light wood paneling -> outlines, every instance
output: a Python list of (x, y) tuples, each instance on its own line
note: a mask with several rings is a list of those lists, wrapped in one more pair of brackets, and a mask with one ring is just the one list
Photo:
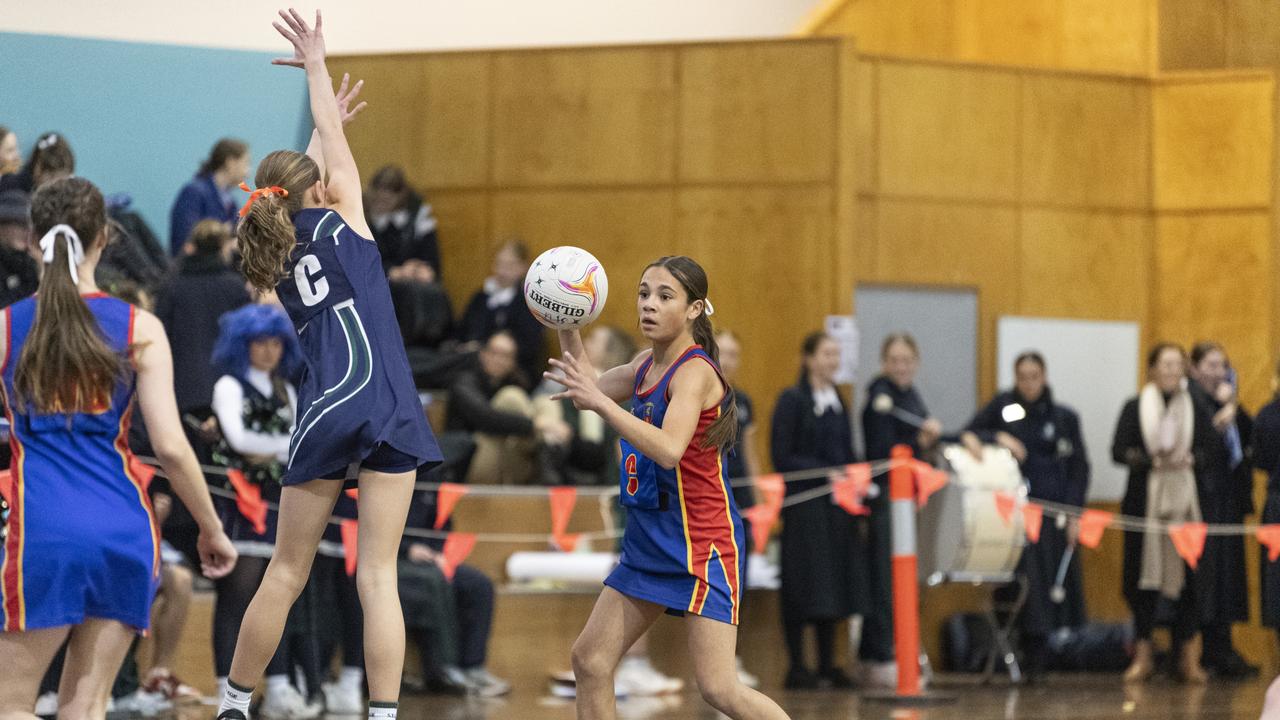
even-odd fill
[(1221, 341), (1239, 373), (1243, 398), (1248, 407), (1256, 408), (1269, 399), (1273, 367), (1270, 359), (1275, 354), (1269, 340), (1271, 296), (1274, 279), (1271, 246), (1271, 219), (1269, 211), (1160, 216), (1156, 221), (1155, 290), (1152, 305), (1152, 326), (1158, 336), (1189, 344), (1203, 339)]
[(878, 176), (877, 172), (879, 151), (878, 142), (877, 108), (879, 89), (879, 64), (862, 57), (855, 67), (855, 87), (856, 97), (853, 118), (857, 148), (856, 164), (857, 174), (856, 191), (861, 192), (872, 192), (878, 189)]
[(1107, 78), (1088, 78), (1054, 75), (1032, 75), (1025, 78), (1021, 121), (1022, 200), (1033, 203), (1091, 207), (1146, 208), (1150, 202), (1150, 91), (1145, 83)]
[(1248, 76), (1177, 80), (1169, 80), (1156, 85), (1153, 91), (1154, 200), (1158, 209), (1269, 207), (1272, 201), (1273, 123), (1273, 80), (1268, 76), (1255, 74)]
[(534, 255), (557, 245), (576, 245), (594, 254), (603, 264), (610, 282), (610, 293), (600, 320), (624, 329), (636, 336), (637, 314), (635, 304), (635, 290), (643, 267), (656, 258), (673, 252), (674, 214), (672, 192), (665, 190), (607, 191), (529, 191), (497, 193), (493, 199), (492, 222), (493, 233), (499, 237), (521, 237)]
[(1021, 219), (1020, 288), (1018, 313), (1023, 315), (1145, 322), (1148, 310), (1150, 250), (1153, 227), (1148, 214), (1043, 210), (1024, 210)]
[(500, 243), (506, 239), (491, 232), (488, 221), (489, 209), (489, 196), (482, 192), (440, 192), (427, 194), (426, 201), (431, 203), (438, 222), (438, 238), (440, 247), (443, 283), (452, 301), (455, 316), (460, 315), (469, 299), (489, 274), (493, 255)]
[(413, 159), (419, 158), (430, 134), (425, 117), (417, 112), (407, 112), (409, 99), (419, 97), (426, 82), (426, 66), (429, 61), (426, 56), (363, 56), (336, 58), (332, 61), (331, 74), (340, 77), (343, 72), (349, 73), (354, 81), (363, 79), (365, 83), (360, 99), (369, 103), (369, 108), (348, 126), (345, 131), (354, 156), (366, 180), (383, 164), (396, 163), (403, 166), (416, 185), (420, 185), (422, 178), (415, 174), (420, 164)]
[(1228, 66), (1245, 68), (1254, 67), (1280, 67), (1280, 4), (1269, 0), (1230, 0), (1226, 5), (1226, 61)]
[(1017, 197), (1018, 79), (1015, 74), (977, 69), (887, 62), (880, 64), (877, 101), (878, 151), (878, 174), (881, 192), (891, 195), (997, 200), (1012, 200)]
[(494, 58), (494, 182), (500, 186), (670, 183), (673, 179), (676, 99), (675, 50), (652, 47), (497, 53)]
[(835, 152), (837, 46), (831, 43), (803, 45), (765, 43), (727, 47), (693, 47), (680, 51), (680, 104), (679, 177), (684, 182), (761, 182), (832, 181)]
[(1227, 10), (1228, 0), (1160, 0), (1159, 35), (1160, 67), (1163, 71), (1220, 68), (1227, 67)]

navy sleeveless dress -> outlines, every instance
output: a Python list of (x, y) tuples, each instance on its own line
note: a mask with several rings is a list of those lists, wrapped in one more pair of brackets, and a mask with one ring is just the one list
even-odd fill
[(291, 443), (288, 465), (280, 484), (291, 485), (319, 478), (352, 479), (360, 467), (386, 472), (404, 472), (443, 459), (423, 411), (408, 363), (377, 246), (350, 229), (337, 212), (322, 208), (300, 210), (294, 218), (297, 244), (285, 267), (286, 275), (275, 288), (295, 327), (306, 362), (298, 393), (298, 418)]

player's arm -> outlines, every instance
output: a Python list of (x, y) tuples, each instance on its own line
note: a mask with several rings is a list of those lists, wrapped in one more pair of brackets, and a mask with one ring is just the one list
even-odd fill
[(572, 399), (577, 407), (597, 412), (634, 447), (664, 468), (671, 469), (677, 465), (689, 446), (697, 427), (698, 419), (706, 404), (715, 400), (713, 394), (722, 392), (720, 381), (714, 370), (704, 363), (688, 363), (677, 370), (669, 385), (670, 403), (660, 428), (645, 422), (619, 406), (605, 395), (595, 379), (585, 372), (572, 356), (566, 356), (563, 361), (551, 360), (552, 364), (563, 372), (566, 391), (553, 396), (553, 400), (565, 397)]
[[(344, 73), (340, 86), (335, 97), (342, 123), (344, 127), (362, 111), (367, 107), (367, 102), (363, 102), (353, 105), (363, 86), (363, 80), (358, 81), (354, 86), (349, 86), (349, 74)], [(322, 143), (318, 129), (314, 129), (305, 153), (317, 164), (322, 179), (326, 177), (327, 168), (324, 157)]]
[[(597, 384), (603, 393), (615, 403), (620, 403), (629, 399), (634, 391), (633, 384), (636, 372), (641, 364), (651, 353), (650, 349), (640, 352), (630, 363), (609, 369), (598, 375)], [(586, 355), (585, 349), (579, 329), (557, 331), (562, 353), (572, 356), (582, 368), (590, 368), (592, 372), (596, 372)], [(559, 382), (559, 375), (544, 372), (544, 377)]]
[(295, 54), (292, 58), (278, 58), (272, 63), (303, 68), (306, 72), (312, 117), (327, 172), (326, 190), (329, 207), (337, 210), (352, 230), (367, 238), (372, 236), (364, 216), (358, 168), (344, 134), (342, 119), (326, 63), (321, 13), (317, 10), (315, 27), (309, 27), (298, 11), (291, 10), (279, 12), (282, 22), (274, 22), (273, 26), (293, 45)]
[(136, 310), (133, 359), (137, 377), (137, 397), (154, 451), (173, 489), (189, 510), (199, 527), (198, 547), (205, 575), (212, 578), (222, 577), (232, 570), (236, 560), (236, 551), (227, 538), (212, 503), (200, 465), (183, 431), (175, 399), (171, 350), (163, 326), (155, 316), (143, 310)]

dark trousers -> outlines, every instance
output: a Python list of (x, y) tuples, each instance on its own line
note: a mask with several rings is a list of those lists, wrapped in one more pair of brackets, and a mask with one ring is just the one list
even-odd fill
[(457, 568), (452, 582), (459, 629), (459, 666), (465, 669), (482, 667), (486, 664), (487, 644), (490, 636), (495, 602), (494, 586), (488, 577), (474, 567), (462, 565)]

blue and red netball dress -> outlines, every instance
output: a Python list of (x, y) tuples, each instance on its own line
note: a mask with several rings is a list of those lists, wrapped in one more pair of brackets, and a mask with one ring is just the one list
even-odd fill
[[(110, 398), (101, 398), (101, 412), (37, 414), (14, 399), (14, 371), (35, 317), (36, 301), (30, 297), (6, 309), (8, 334), (7, 351), (1, 362), (7, 413), (11, 426), (11, 475), (3, 490), (11, 505), (7, 537), (0, 559), (3, 631), (12, 632), (77, 624), (89, 618), (116, 620), (143, 631), (149, 626), (151, 604), (159, 582), (160, 543), (145, 486), (130, 470), (132, 455), (126, 445), (135, 388), (132, 372), (117, 385)], [(84, 296), (109, 346), (123, 354), (131, 343), (136, 309), (123, 301), (100, 294)]]
[[(621, 504), (628, 509), (619, 564), (604, 583), (628, 596), (665, 606), (673, 614), (691, 613), (737, 625), (741, 595), (740, 551), (743, 535), (742, 521), (723, 468), (723, 456), (718, 447), (704, 447), (707, 430), (720, 415), (720, 405), (701, 412), (693, 438), (675, 469), (665, 470), (622, 438)], [(686, 350), (654, 385), (645, 391), (640, 388), (653, 361), (649, 357), (637, 371), (631, 413), (647, 422), (661, 428), (670, 401), (668, 385), (679, 368), (688, 361), (706, 361), (720, 374), (713, 360), (699, 345)]]
[(352, 478), (359, 467), (386, 472), (403, 472), (443, 459), (417, 394), (377, 246), (350, 229), (335, 210), (316, 208), (302, 210), (294, 217), (297, 245), (286, 265), (286, 277), (277, 284), (277, 292), (297, 330), (306, 365), (299, 388), (298, 415), (283, 486), (321, 478)]

